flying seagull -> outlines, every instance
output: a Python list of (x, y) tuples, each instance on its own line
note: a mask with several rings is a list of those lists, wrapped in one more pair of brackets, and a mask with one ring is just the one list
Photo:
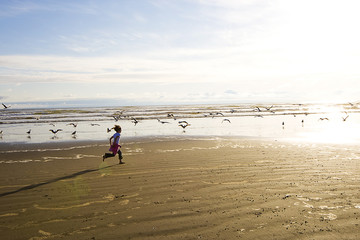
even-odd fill
[(5, 110), (6, 109), (10, 107), (12, 106), (6, 106), (3, 102), (2, 104)]
[(118, 115), (120, 117), (124, 112), (124, 110), (120, 110), (122, 111), (116, 111), (114, 114)]
[(254, 111), (262, 112), (260, 111), (262, 110), (258, 107), (255, 107)]
[(187, 127), (191, 125), (189, 124), (180, 124), (178, 125), (185, 129)]
[(270, 112), (271, 108), (273, 108), (273, 105), (269, 107), (265, 107), (268, 112), (269, 110)]
[(346, 117), (342, 117), (343, 121), (346, 121), (349, 116), (348, 114)]
[(170, 122), (162, 121), (159, 119), (157, 119), (159, 123), (163, 124), (168, 123)]
[(178, 126), (182, 127), (184, 130), (185, 133), (185, 128), (191, 125), (189, 124), (185, 121), (181, 121), (183, 122), (181, 124), (180, 122)]
[(174, 114), (170, 113), (166, 115), (168, 116), (166, 117), (173, 118), (175, 120), (176, 120), (176, 116), (175, 118)]
[(71, 125), (76, 128), (77, 126), (78, 125), (74, 123), (70, 123), (66, 125)]
[(132, 117), (132, 121), (136, 127), (137, 123), (139, 123), (139, 122), (136, 118)]
[(223, 118), (222, 123), (225, 121), (226, 121), (230, 123), (232, 122), (228, 119), (224, 119)]
[(62, 131), (62, 129), (59, 129), (55, 130), (51, 129), (48, 131), (50, 131), (54, 134), (59, 133), (57, 132)]
[(31, 128), (29, 131), (26, 132), (29, 134), (31, 133)]

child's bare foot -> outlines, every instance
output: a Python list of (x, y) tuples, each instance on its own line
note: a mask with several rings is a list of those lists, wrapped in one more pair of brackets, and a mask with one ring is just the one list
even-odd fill
[(105, 159), (105, 155), (103, 155), (103, 163)]

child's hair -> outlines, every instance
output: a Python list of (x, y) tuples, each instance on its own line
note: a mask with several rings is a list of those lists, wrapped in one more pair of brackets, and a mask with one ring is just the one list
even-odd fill
[(121, 127), (119, 125), (115, 125), (113, 129), (117, 132), (120, 131), (121, 131)]

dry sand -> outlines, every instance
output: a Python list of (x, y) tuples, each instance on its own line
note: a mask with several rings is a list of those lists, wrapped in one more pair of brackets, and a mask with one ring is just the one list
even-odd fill
[(94, 239), (98, 240), (107, 239), (360, 239), (360, 150), (355, 146), (301, 144), (243, 139), (170, 139), (144, 139), (123, 142), (124, 165), (119, 165), (117, 158), (108, 158), (103, 164), (101, 156), (107, 149), (106, 143), (89, 143), (85, 148), (69, 148), (65, 145), (49, 145), (48, 148), (63, 148), (63, 150), (27, 151), (38, 147), (31, 145), (23, 146), (24, 151), (19, 153), (0, 152), (0, 233), (1, 239)]

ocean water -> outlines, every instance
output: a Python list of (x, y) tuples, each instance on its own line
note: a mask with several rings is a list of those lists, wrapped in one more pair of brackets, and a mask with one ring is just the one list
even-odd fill
[[(129, 137), (185, 136), (212, 136), (235, 137), (249, 137), (273, 139), (283, 139), (312, 142), (351, 143), (360, 143), (360, 109), (357, 105), (343, 104), (238, 104), (221, 104), (217, 105), (195, 105), (114, 107), (92, 108), (34, 109), (0, 109), (0, 143), (36, 143), (91, 140), (107, 141), (114, 131), (107, 132), (116, 124), (122, 127), (122, 139)], [(184, 129), (179, 125), (179, 121), (186, 121), (189, 125)], [(49, 130), (62, 129), (55, 134)], [(139, 123), (134, 123), (135, 118)]]

